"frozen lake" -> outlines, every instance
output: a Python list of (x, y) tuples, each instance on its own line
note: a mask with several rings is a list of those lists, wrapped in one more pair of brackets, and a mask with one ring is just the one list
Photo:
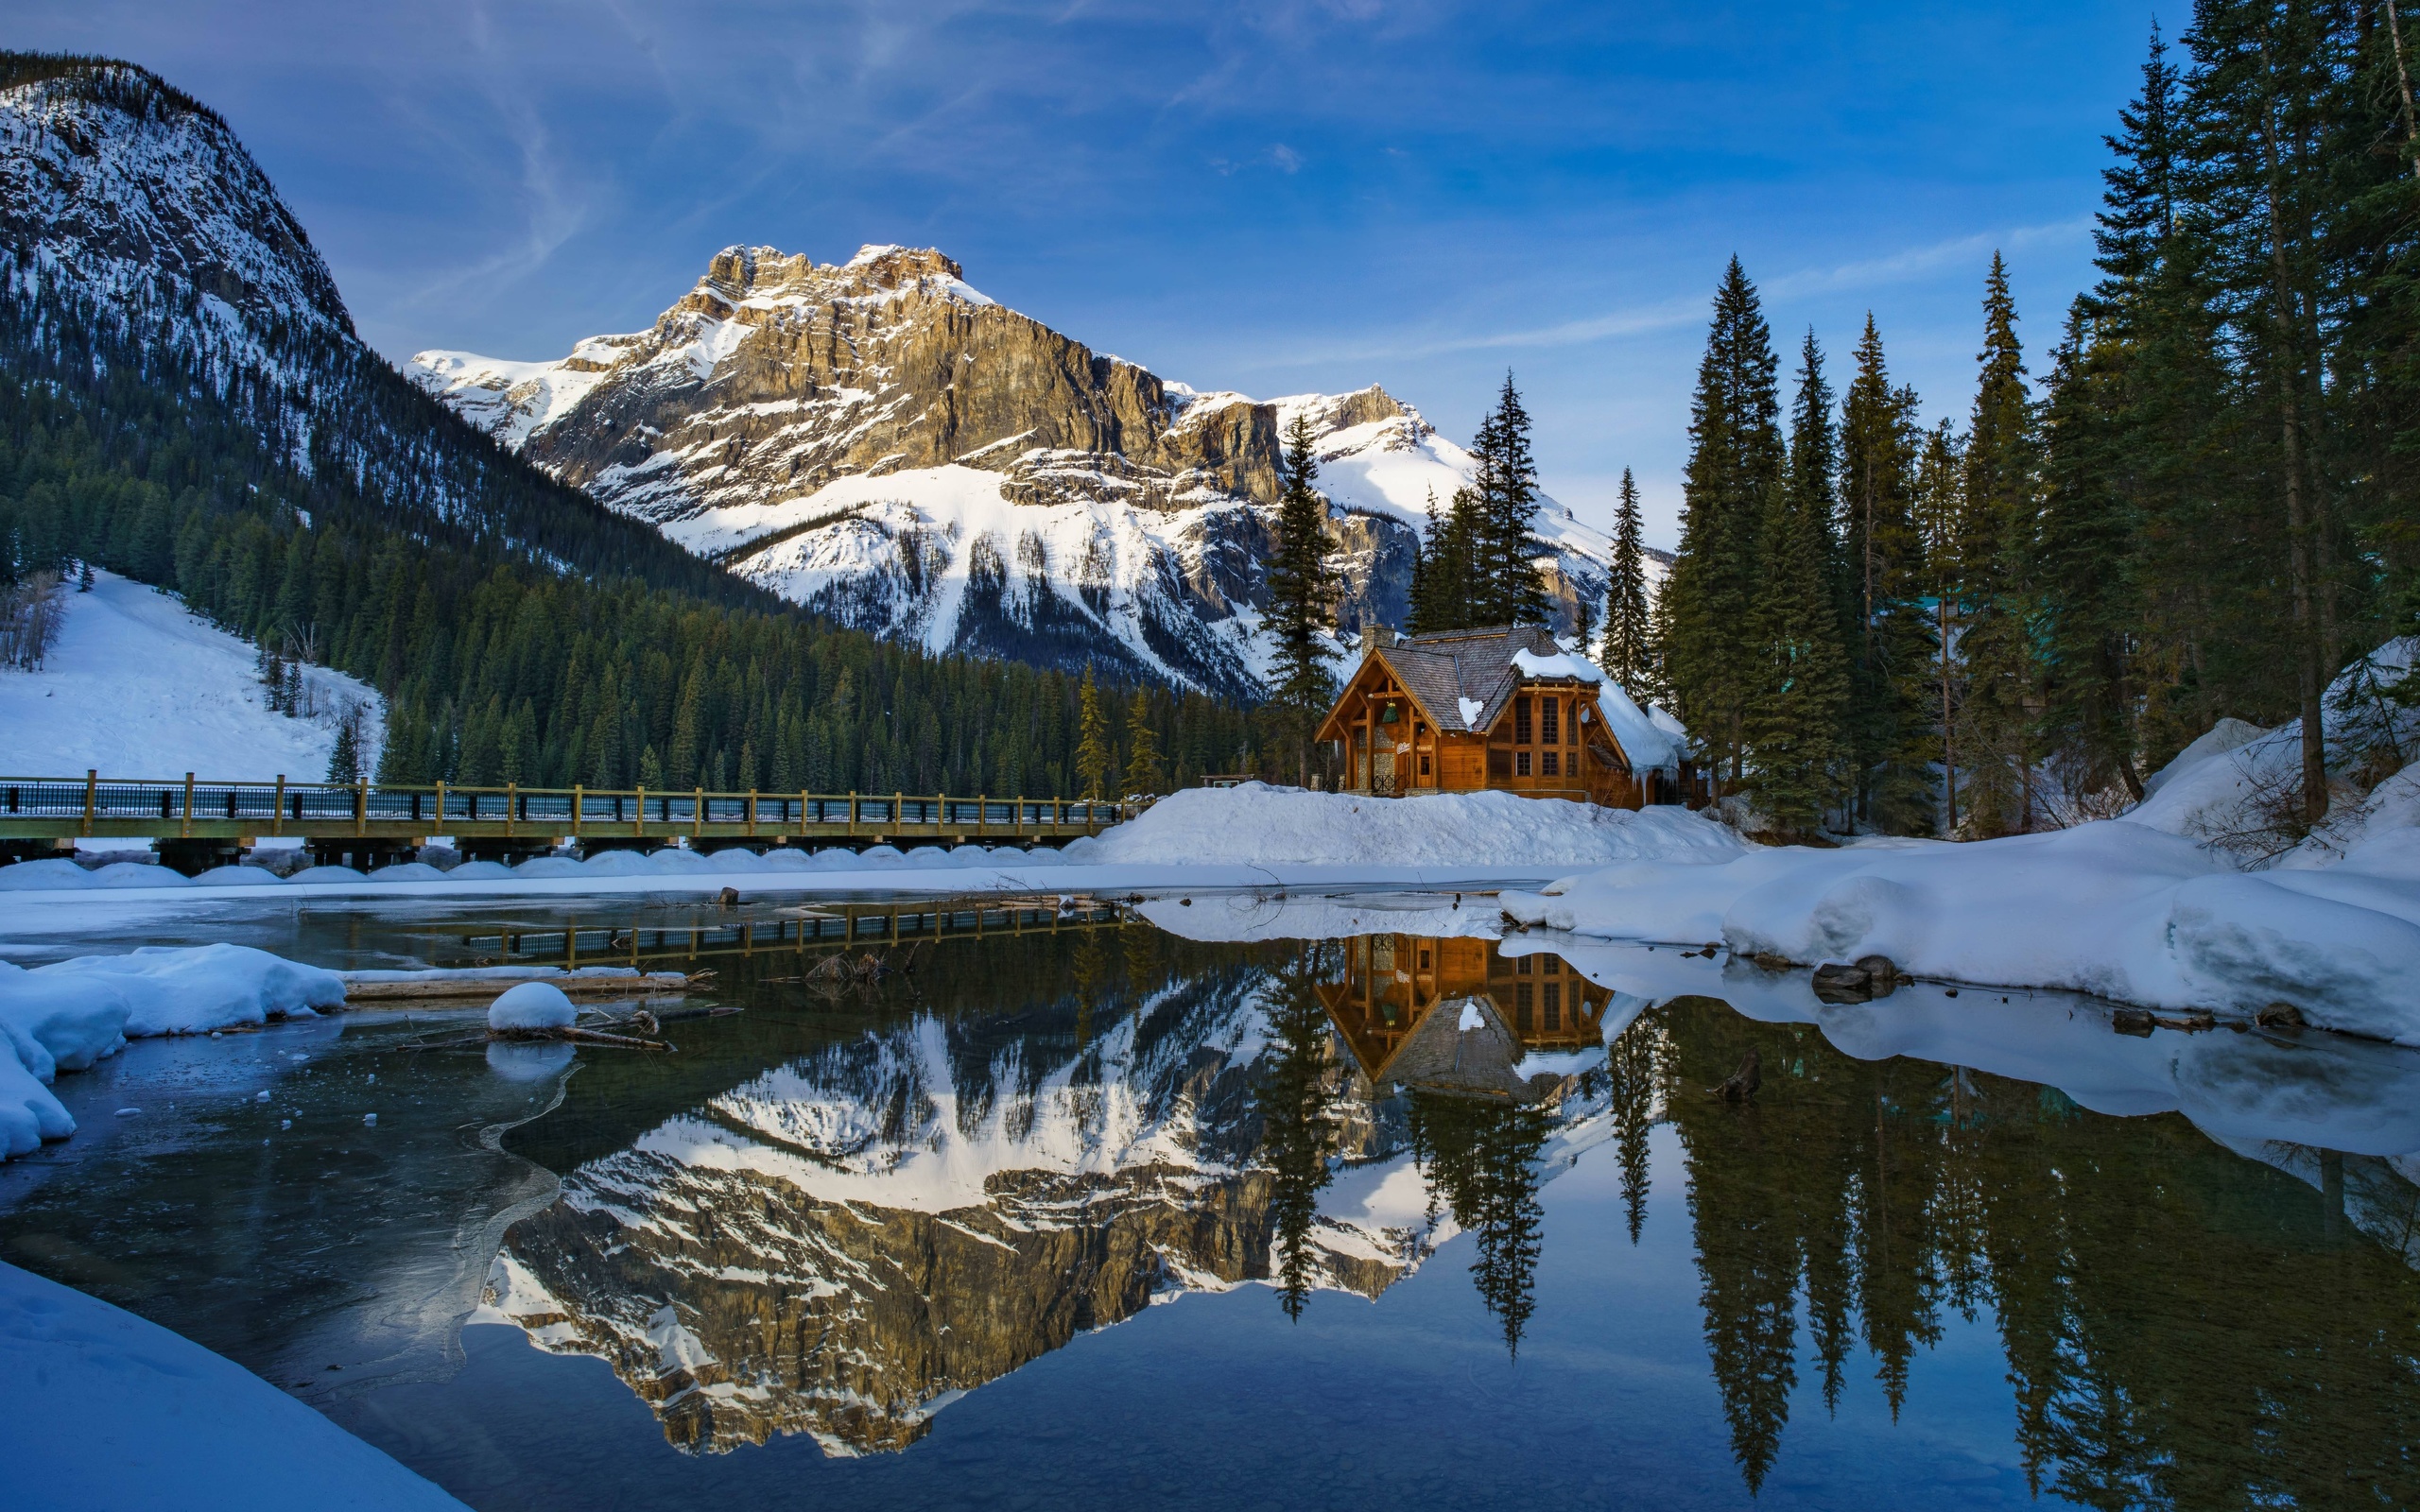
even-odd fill
[[(1400, 898), (1153, 903), (1096, 925), (1032, 917), (890, 950), (880, 906), (652, 899), (263, 907), (150, 920), (55, 953), (231, 939), (335, 968), (609, 958), (717, 972), (663, 1027), (678, 1054), (462, 1043), (475, 1011), (369, 1010), (220, 1039), (146, 1040), (57, 1086), (81, 1131), (0, 1171), (0, 1256), (155, 1319), (251, 1368), (479, 1508), (696, 1506), (1323, 1506), (2409, 1505), (2420, 1501), (2419, 1054), (2303, 1031), (2143, 1029), (2080, 999), (1908, 988), (1874, 1005), (1818, 1005), (1797, 981), (1533, 933), (1500, 940), (1492, 907)], [(817, 977), (841, 929), (895, 969), (862, 986)], [(1709, 1094), (1754, 1052), (1761, 1084), (1752, 1103)]]

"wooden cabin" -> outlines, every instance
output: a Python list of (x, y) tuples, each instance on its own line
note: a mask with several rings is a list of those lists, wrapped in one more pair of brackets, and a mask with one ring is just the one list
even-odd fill
[[(1601, 1042), (1601, 1017), (1611, 1004), (1612, 990), (1594, 985), (1553, 954), (1505, 955), (1497, 940), (1381, 934), (1345, 941), (1342, 978), (1319, 985), (1320, 999), (1369, 1082), (1379, 1087), (1393, 1082), (1436, 1086), (1470, 1082), (1450, 1090), (1516, 1091), (1511, 1084), (1490, 1089), (1506, 1068), (1476, 1060), (1455, 1044), (1462, 1005), (1478, 1002), (1509, 1036), (1511, 1059), (1531, 1050), (1582, 1050)], [(1420, 1054), (1419, 1044), (1432, 1041), (1443, 1056)]]
[(1317, 735), (1341, 746), (1341, 789), (1378, 797), (1493, 789), (1634, 809), (1651, 803), (1683, 802), (1694, 795), (1691, 775), (1684, 765), (1634, 761), (1599, 701), (1605, 685), (1582, 674), (1584, 664), (1565, 656), (1544, 626), (1515, 626), (1415, 635), (1371, 630), (1361, 659)]

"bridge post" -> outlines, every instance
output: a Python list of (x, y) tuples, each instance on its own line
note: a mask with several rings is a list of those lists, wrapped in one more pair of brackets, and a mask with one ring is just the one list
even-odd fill
[(436, 827), (441, 831), (444, 830), (447, 822), (446, 800), (446, 782), (441, 778), (436, 784)]
[(81, 833), (88, 837), (93, 835), (96, 803), (97, 773), (96, 769), (88, 769)]
[(639, 837), (644, 837), (646, 789), (641, 785), (636, 788), (636, 814), (633, 823), (632, 835)]
[(748, 837), (752, 839), (756, 838), (757, 829), (757, 808), (758, 799), (757, 790), (752, 788), (748, 793), (746, 814), (746, 826)]
[(516, 821), (518, 806), (517, 782), (508, 781), (508, 800), (506, 817), (506, 831), (508, 838), (516, 834)]
[(285, 795), (286, 781), (285, 774), (280, 773), (276, 778), (273, 812), (270, 831), (271, 836), (282, 836), (285, 813)]
[[(367, 802), (367, 778), (357, 778), (354, 799), (356, 829), (356, 837), (366, 836)], [(190, 776), (187, 786), (190, 792)]]
[(195, 775), (189, 770), (184, 776), (183, 799), (180, 820), (180, 838), (191, 837), (192, 816), (195, 785)]
[(574, 790), (574, 802), (572, 806), (572, 823), (571, 832), (575, 842), (580, 837), (582, 813), (584, 809), (584, 785), (576, 783)]
[(693, 842), (701, 841), (703, 825), (705, 820), (705, 811), (702, 786), (694, 789), (693, 799)]

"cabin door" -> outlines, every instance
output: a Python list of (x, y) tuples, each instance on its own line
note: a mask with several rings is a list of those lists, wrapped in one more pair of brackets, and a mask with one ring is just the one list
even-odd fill
[(1395, 791), (1395, 770), (1396, 753), (1392, 742), (1380, 743), (1373, 754), (1372, 791), (1378, 793), (1391, 793)]

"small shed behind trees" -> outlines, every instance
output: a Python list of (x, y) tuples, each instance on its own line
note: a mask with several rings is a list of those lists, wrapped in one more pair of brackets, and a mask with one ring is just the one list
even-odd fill
[(1317, 735), (1341, 747), (1344, 791), (1399, 796), (1493, 789), (1627, 808), (1699, 800), (1699, 782), (1685, 755), (1685, 732), (1663, 712), (1643, 710), (1595, 665), (1560, 648), (1546, 627), (1519, 625), (1409, 636), (1374, 629), (1365, 640), (1363, 654)]

